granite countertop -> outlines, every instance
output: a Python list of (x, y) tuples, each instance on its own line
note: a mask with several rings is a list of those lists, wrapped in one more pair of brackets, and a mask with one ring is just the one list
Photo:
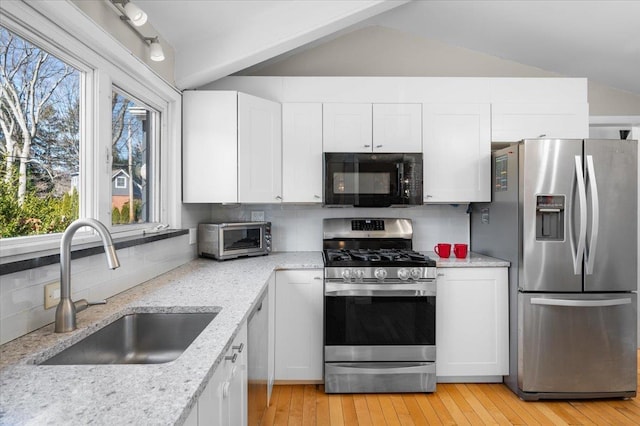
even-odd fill
[[(183, 423), (214, 372), (228, 346), (266, 285), (270, 275), (275, 269), (306, 269), (323, 267), (321, 252), (300, 252), (296, 253), (274, 253), (267, 256), (219, 262), (207, 259), (198, 259), (113, 297), (104, 306), (93, 306), (78, 314), (78, 330), (64, 334), (54, 334), (52, 324), (0, 346), (0, 424), (64, 424), (68, 425), (103, 424), (107, 425), (142, 424), (166, 425)], [(41, 366), (37, 364), (122, 316), (133, 312), (220, 312), (177, 360), (168, 363), (149, 365), (97, 365)]]
[(436, 260), (436, 266), (441, 268), (450, 267), (509, 267), (511, 262), (491, 257), (473, 252), (469, 252), (466, 258), (460, 259), (456, 258), (452, 252), (450, 258), (440, 258), (436, 253), (431, 251), (432, 252), (423, 252), (428, 256)]

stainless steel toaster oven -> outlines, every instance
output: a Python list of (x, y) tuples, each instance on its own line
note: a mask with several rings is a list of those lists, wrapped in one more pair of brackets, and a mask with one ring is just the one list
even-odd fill
[(228, 223), (202, 223), (198, 225), (198, 234), (197, 238), (198, 246), (198, 255), (201, 257), (208, 257), (220, 260), (224, 260), (241, 257), (267, 255), (271, 250), (271, 222), (230, 222)]

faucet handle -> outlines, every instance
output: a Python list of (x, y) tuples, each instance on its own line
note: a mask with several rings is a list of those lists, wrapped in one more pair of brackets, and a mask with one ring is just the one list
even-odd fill
[(86, 309), (90, 306), (105, 304), (108, 302), (106, 300), (102, 300), (91, 302), (89, 302), (85, 299), (81, 299), (79, 300), (74, 302), (76, 312), (80, 312)]

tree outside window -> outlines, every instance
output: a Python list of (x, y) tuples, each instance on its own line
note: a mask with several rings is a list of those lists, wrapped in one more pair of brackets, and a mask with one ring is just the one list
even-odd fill
[(112, 224), (124, 224), (143, 223), (149, 221), (150, 189), (148, 184), (152, 171), (150, 165), (152, 143), (154, 132), (154, 118), (156, 113), (137, 101), (115, 90), (112, 95)]
[(77, 187), (79, 168), (80, 72), (59, 59), (0, 26), (0, 156), (0, 234), (2, 238), (61, 232), (78, 217), (79, 203)]

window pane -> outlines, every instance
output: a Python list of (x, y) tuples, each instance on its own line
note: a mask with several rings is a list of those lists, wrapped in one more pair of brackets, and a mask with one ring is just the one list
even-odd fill
[(0, 165), (0, 233), (2, 238), (61, 232), (79, 215), (79, 126), (80, 72), (57, 58), (0, 26), (0, 81), (2, 88), (0, 99), (0, 153), (2, 157)]
[(111, 194), (112, 204), (112, 225), (142, 223), (151, 221), (150, 185), (152, 173), (151, 160), (152, 142), (154, 135), (154, 118), (156, 113), (140, 103), (114, 90), (112, 104), (112, 190)]

